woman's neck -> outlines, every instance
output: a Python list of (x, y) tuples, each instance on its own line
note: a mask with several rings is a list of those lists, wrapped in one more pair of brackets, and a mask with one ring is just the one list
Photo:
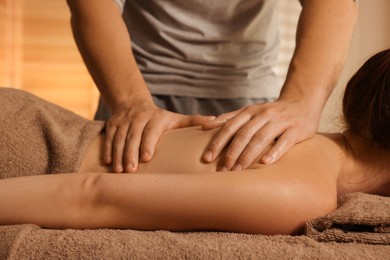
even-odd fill
[(386, 196), (390, 196), (390, 152), (387, 152), (380, 149), (371, 144), (367, 144), (353, 134), (348, 131), (346, 131), (340, 136), (339, 143), (344, 151), (344, 160), (342, 172), (340, 174), (338, 180), (338, 190), (340, 195), (349, 192), (361, 192)]

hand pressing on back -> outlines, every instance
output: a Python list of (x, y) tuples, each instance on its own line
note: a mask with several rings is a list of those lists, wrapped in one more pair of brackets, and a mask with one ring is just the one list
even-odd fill
[(260, 163), (270, 164), (280, 159), (292, 146), (309, 138), (314, 135), (319, 125), (320, 113), (314, 113), (313, 110), (302, 102), (291, 103), (284, 101), (275, 101), (275, 102), (252, 105), (229, 113), (222, 114), (213, 120), (204, 123), (202, 126), (204, 130), (220, 127), (220, 129), (213, 137), (205, 151), (202, 158), (207, 162), (213, 162), (218, 156), (222, 156), (218, 169), (220, 171), (226, 171), (246, 169), (260, 158)]
[(133, 104), (128, 107), (119, 108), (113, 111), (112, 117), (107, 121), (106, 132), (105, 151), (105, 155), (104, 159), (107, 164), (112, 164), (114, 173), (120, 173), (124, 172), (131, 173), (136, 172), (140, 161), (145, 162), (149, 161), (154, 155), (156, 145), (159, 139), (164, 132), (170, 129), (186, 127), (203, 124), (214, 118), (209, 116), (191, 115), (184, 115), (167, 111), (159, 108), (153, 104), (147, 103), (141, 103), (139, 104)]

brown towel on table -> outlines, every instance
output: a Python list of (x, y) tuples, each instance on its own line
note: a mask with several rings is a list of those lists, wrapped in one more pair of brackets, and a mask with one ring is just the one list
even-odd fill
[(390, 245), (390, 197), (385, 197), (360, 193), (351, 193), (340, 197), (338, 200), (338, 209), (332, 213), (324, 217), (316, 219), (306, 224), (306, 235), (322, 242), (353, 242), (371, 244), (377, 244)]
[(216, 232), (190, 232), (146, 231), (103, 229), (97, 230), (77, 230), (69, 229), (65, 230), (43, 229), (35, 225), (18, 225), (16, 226), (0, 226), (0, 259), (18, 260), (23, 259), (203, 259), (307, 259), (366, 259), (385, 260), (389, 259), (390, 246), (384, 245), (372, 245), (352, 243), (322, 243), (305, 236), (271, 236)]
[(0, 88), (0, 179), (22, 176), (55, 173), (66, 173), (77, 172), (89, 144), (100, 133), (104, 127), (104, 122), (99, 122), (87, 120), (79, 116), (74, 113), (37, 97), (27, 92), (14, 89)]

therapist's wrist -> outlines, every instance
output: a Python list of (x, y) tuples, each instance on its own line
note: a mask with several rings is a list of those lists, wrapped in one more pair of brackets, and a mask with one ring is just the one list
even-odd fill
[(294, 75), (289, 75), (289, 76), (284, 84), (279, 97), (277, 100), (292, 103), (297, 103), (303, 106), (305, 105), (311, 107), (318, 107), (322, 110), (333, 89), (331, 82), (319, 81), (314, 78), (309, 78), (307, 77), (303, 78), (296, 74)]
[(117, 87), (107, 88), (110, 90), (103, 96), (107, 96), (108, 98), (107, 102), (110, 108), (113, 112), (121, 110), (128, 109), (135, 106), (153, 106), (154, 104), (151, 94), (148, 89), (145, 82), (140, 74), (139, 76), (134, 76), (128, 77), (126, 81), (116, 82)]
[(328, 97), (320, 94), (314, 95), (295, 93), (294, 93), (290, 95), (286, 94), (280, 96), (277, 100), (277, 102), (282, 102), (287, 103), (299, 109), (304, 114), (311, 117), (319, 118), (321, 115), (325, 105), (327, 98)]
[(151, 97), (146, 96), (130, 96), (126, 98), (123, 98), (115, 102), (111, 105), (109, 105), (113, 113), (116, 113), (121, 111), (130, 110), (131, 108), (140, 107), (144, 107), (145, 109), (155, 107), (155, 105)]

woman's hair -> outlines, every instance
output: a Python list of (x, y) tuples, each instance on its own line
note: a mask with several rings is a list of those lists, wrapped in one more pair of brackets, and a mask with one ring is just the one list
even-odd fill
[(386, 150), (390, 150), (390, 48), (376, 54), (366, 61), (363, 65), (348, 82), (343, 99), (343, 112), (345, 121), (349, 130), (366, 141), (373, 143)]

